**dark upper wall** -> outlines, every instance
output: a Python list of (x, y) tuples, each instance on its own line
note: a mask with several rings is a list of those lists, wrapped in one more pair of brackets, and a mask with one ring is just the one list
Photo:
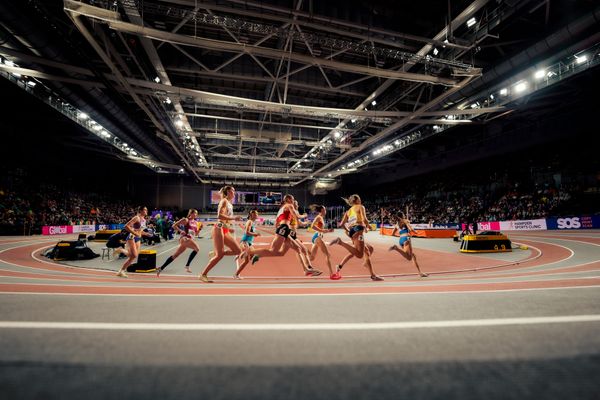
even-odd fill
[[(210, 205), (210, 194), (211, 190), (219, 190), (220, 186), (197, 183), (192, 179), (188, 177), (181, 176), (157, 175), (157, 176), (140, 180), (133, 187), (136, 198), (151, 207), (177, 207), (181, 209), (192, 208), (196, 208), (201, 209)], [(298, 187), (277, 189), (277, 188), (236, 187), (237, 190), (244, 191), (279, 191), (292, 194), (298, 200), (301, 205), (307, 205), (315, 201), (315, 197), (308, 192), (305, 185)]]
[[(554, 142), (554, 151), (559, 152), (568, 147), (575, 152), (587, 153), (596, 151), (595, 156), (588, 156), (590, 162), (598, 158), (597, 149), (600, 144), (600, 139), (596, 132), (595, 123), (596, 102), (577, 105), (570, 109), (560, 110), (547, 114), (542, 118), (532, 119), (527, 116), (513, 119), (502, 120), (466, 129), (453, 129), (406, 149), (407, 159), (397, 158), (395, 162), (391, 159), (388, 165), (353, 175), (345, 176), (340, 193), (351, 191), (355, 188), (370, 187), (390, 182), (396, 182), (403, 179), (445, 169), (474, 161), (486, 162), (489, 157), (506, 154), (505, 162), (509, 162), (515, 153), (528, 149), (534, 155), (540, 147)], [(546, 154), (550, 157), (554, 152)]]

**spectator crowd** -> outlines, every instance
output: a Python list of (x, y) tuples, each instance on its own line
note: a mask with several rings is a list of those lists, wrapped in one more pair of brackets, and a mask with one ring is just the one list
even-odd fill
[(0, 234), (36, 234), (41, 232), (41, 227), (45, 225), (73, 225), (118, 224), (127, 222), (135, 213), (135, 207), (131, 202), (119, 200), (95, 193), (83, 193), (61, 190), (57, 187), (52, 185), (44, 185), (34, 189), (20, 189), (19, 193), (6, 189), (0, 189)]
[[(359, 193), (367, 210), (369, 221), (376, 222), (392, 223), (400, 213), (407, 213), (412, 223), (451, 224), (478, 221), (516, 220), (597, 213), (600, 193), (597, 186), (574, 184), (557, 184), (551, 180), (510, 179), (508, 175), (492, 174), (488, 176), (471, 177), (468, 182), (450, 173), (408, 179), (400, 182), (370, 188)], [(0, 234), (8, 235), (39, 234), (43, 225), (74, 225), (125, 224), (136, 212), (136, 204), (132, 201), (104, 194), (66, 190), (50, 184), (41, 184), (34, 188), (22, 185), (17, 189), (0, 188)], [(149, 225), (164, 239), (172, 238), (173, 217), (169, 214), (157, 215), (154, 211), (154, 217), (149, 219)], [(338, 194), (323, 202), (328, 205), (327, 226), (334, 226), (347, 207), (339, 202)], [(258, 206), (246, 206), (234, 205), (234, 212), (243, 216), (251, 209), (257, 208), (261, 214), (271, 214), (277, 211), (278, 205)], [(216, 214), (216, 205), (211, 205), (200, 211), (209, 214)], [(302, 204), (301, 212), (307, 211), (308, 204)]]

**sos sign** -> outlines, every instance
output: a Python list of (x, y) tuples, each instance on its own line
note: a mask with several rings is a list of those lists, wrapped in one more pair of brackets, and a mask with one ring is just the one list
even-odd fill
[(581, 228), (581, 223), (579, 219), (579, 217), (575, 217), (571, 218), (558, 218), (557, 221), (557, 228), (560, 229), (577, 229)]

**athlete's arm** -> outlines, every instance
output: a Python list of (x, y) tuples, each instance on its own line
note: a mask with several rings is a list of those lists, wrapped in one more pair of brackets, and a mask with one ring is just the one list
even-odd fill
[(338, 226), (345, 226), (345, 224), (348, 220), (348, 214), (347, 216), (348, 212), (344, 213), (344, 215), (342, 219), (338, 224)]
[(239, 216), (233, 216), (233, 217), (226, 214), (223, 212), (226, 212), (227, 207), (226, 206), (226, 201), (228, 201), (224, 199), (220, 201), (218, 208), (218, 218), (222, 220), (229, 221), (235, 220), (239, 220), (242, 218)]
[(179, 227), (181, 224), (186, 225), (187, 221), (187, 218), (182, 218), (174, 223), (173, 223), (172, 227), (173, 229), (181, 234), (187, 234), (187, 232), (182, 231)]
[(139, 217), (136, 215), (126, 223), (124, 229), (125, 229), (130, 233), (137, 236), (137, 232), (134, 230), (133, 225), (135, 222), (139, 222)]
[(306, 214), (299, 214), (298, 210), (295, 208), (290, 204), (286, 205), (286, 206), (295, 217), (299, 220), (306, 217)]
[(322, 233), (328, 232), (318, 226), (317, 225), (317, 221), (321, 220), (322, 222), (322, 218), (321, 215), (318, 215), (313, 221), (310, 228), (317, 232)]
[(369, 231), (370, 229), (370, 224), (367, 217), (365, 207), (361, 205), (359, 211), (359, 213), (361, 213), (363, 218), (362, 218), (365, 223), (366, 231)]

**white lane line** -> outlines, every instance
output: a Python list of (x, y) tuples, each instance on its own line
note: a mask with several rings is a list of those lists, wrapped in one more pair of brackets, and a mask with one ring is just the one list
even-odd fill
[[(572, 238), (569, 239), (558, 236), (526, 236), (526, 238), (533, 238), (549, 240), (557, 240), (574, 242), (585, 245), (599, 246), (600, 248), (600, 244), (579, 240)], [(588, 237), (582, 236), (579, 238), (598, 239), (597, 237)], [(548, 242), (543, 242), (546, 243), (550, 243)]]
[[(169, 297), (173, 298), (184, 297), (252, 297), (256, 298), (273, 297), (290, 297), (294, 298), (303, 297), (332, 297), (345, 296), (349, 297), (380, 296), (417, 296), (450, 295), (455, 296), (477, 294), (483, 295), (494, 294), (502, 295), (513, 292), (527, 292), (588, 289), (598, 290), (599, 285), (583, 285), (579, 286), (569, 286), (559, 287), (537, 288), (510, 289), (490, 290), (450, 291), (424, 292), (390, 292), (382, 293), (366, 292), (344, 293), (314, 293), (292, 294), (218, 294), (211, 293), (203, 294), (161, 294), (160, 297)], [(34, 296), (68, 296), (91, 297), (130, 297), (134, 298), (147, 297), (156, 298), (157, 294), (133, 294), (87, 293), (61, 293), (14, 291), (1, 291), (0, 297), (4, 295), (15, 296), (33, 295)]]
[(165, 254), (163, 253), (169, 252), (178, 247), (180, 245), (178, 244), (176, 245), (175, 245), (169, 248), (168, 249), (161, 252), (157, 253), (157, 257), (159, 255)]
[(104, 323), (82, 322), (47, 322), (25, 321), (0, 321), (0, 329), (46, 329), (91, 330), (129, 330), (170, 331), (300, 331), (331, 330), (372, 330), (447, 328), (480, 327), (515, 325), (526, 325), (595, 322), (600, 322), (600, 315), (575, 315), (569, 316), (531, 317), (486, 319), (456, 320), (426, 321), (388, 322), (366, 323), (327, 323), (251, 324), (187, 323)]
[[(18, 244), (20, 245), (10, 247), (0, 250), (0, 254), (5, 252), (11, 250), (22, 247), (26, 247), (33, 244), (37, 244), (35, 243), (31, 243), (29, 244)], [(54, 240), (47, 240), (44, 242), (40, 241), (39, 243), (47, 243), (54, 242)], [(46, 245), (43, 247), (39, 249), (42, 249), (48, 247), (50, 247)], [(1, 258), (0, 261), (3, 261)]]

